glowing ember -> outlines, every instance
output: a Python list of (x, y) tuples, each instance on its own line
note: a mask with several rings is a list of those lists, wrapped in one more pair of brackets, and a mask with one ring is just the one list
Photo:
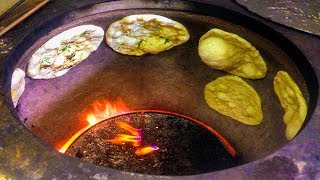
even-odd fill
[[(73, 142), (76, 139), (83, 133), (90, 128), (96, 124), (102, 121), (111, 117), (123, 114), (130, 111), (126, 106), (121, 100), (118, 100), (114, 102), (111, 102), (106, 100), (101, 103), (102, 102), (96, 102), (93, 104), (94, 110), (94, 112), (88, 114), (86, 119), (89, 124), (85, 127), (81, 129), (72, 136), (62, 147), (58, 149), (59, 152), (64, 153)], [(124, 129), (128, 130), (130, 133), (137, 129), (128, 129), (126, 126)], [(141, 141), (141, 137), (139, 142), (134, 142), (135, 145)], [(137, 134), (133, 134), (137, 136), (139, 133), (138, 131)]]
[(120, 128), (124, 129), (130, 132), (132, 135), (141, 136), (141, 129), (137, 129), (121, 121), (118, 121), (117, 124)]
[[(124, 144), (127, 142), (133, 143), (131, 144), (136, 147), (140, 146), (142, 138), (142, 133), (141, 129), (137, 129), (121, 121), (118, 121), (117, 123), (118, 127), (119, 127), (128, 131), (133, 135), (119, 134), (118, 133), (114, 139), (105, 140), (108, 142), (116, 144)], [(145, 155), (150, 153), (154, 151), (160, 149), (156, 146), (150, 146), (146, 147), (138, 148), (135, 152), (136, 155), (139, 156)]]
[(137, 129), (131, 126), (130, 125), (120, 121), (118, 121), (117, 124), (120, 128), (124, 129), (130, 132), (132, 135), (121, 134), (117, 134), (115, 138), (114, 139), (106, 140), (108, 142), (116, 144), (125, 144), (127, 142), (131, 142), (133, 146), (137, 147), (140, 146), (141, 142), (141, 129)]
[(115, 138), (113, 139), (105, 140), (108, 142), (116, 144), (126, 144), (124, 143), (128, 142), (132, 143), (134, 147), (140, 146), (141, 138), (137, 136), (128, 135), (122, 134), (117, 134)]
[(157, 146), (147, 146), (149, 147), (138, 148), (135, 152), (136, 155), (138, 156), (142, 156), (153, 152), (159, 149)]

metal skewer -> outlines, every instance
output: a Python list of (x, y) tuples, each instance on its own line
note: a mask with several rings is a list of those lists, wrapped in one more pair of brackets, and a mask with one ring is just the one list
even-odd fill
[(20, 17), (16, 20), (10, 24), (2, 30), (0, 32), (0, 37), (15, 26), (21, 22), (36, 11), (42, 7), (50, 1), (51, 0), (45, 0), (43, 1), (27, 12)]
[(25, 1), (26, 0), (20, 0), (16, 3), (10, 8), (1, 15), (0, 16), (0, 20), (5, 17), (5, 16), (9, 14), (17, 7)]

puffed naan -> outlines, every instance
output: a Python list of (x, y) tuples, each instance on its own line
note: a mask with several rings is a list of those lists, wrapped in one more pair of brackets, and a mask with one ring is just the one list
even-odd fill
[(27, 68), (27, 75), (34, 79), (48, 79), (58, 77), (64, 75), (67, 71), (87, 58), (92, 52), (96, 50), (102, 41), (104, 36), (104, 32), (102, 28), (97, 26), (91, 25), (82, 25), (70, 29), (63, 32), (59, 34), (52, 38), (40, 47), (32, 56), (29, 61)]
[(13, 73), (12, 75), (11, 86), (11, 95), (14, 106), (15, 108), (17, 105), (18, 101), (25, 89), (25, 73), (22, 69), (18, 68), (16, 68)]
[(217, 70), (223, 70), (232, 74), (235, 75), (250, 79), (260, 79), (266, 77), (267, 68), (266, 63), (260, 55), (258, 50), (247, 41), (239, 36), (235, 34), (231, 33), (218, 29), (212, 29), (202, 36), (199, 41), (198, 52), (203, 62)]
[(248, 84), (239, 77), (230, 75), (221, 77), (220, 77), (206, 85), (204, 92), (206, 103), (212, 108), (222, 114), (230, 117), (238, 121), (248, 125), (257, 125), (261, 123), (263, 118), (263, 115), (261, 107), (261, 101), (259, 96), (255, 90)]
[(131, 15), (126, 17), (111, 24), (108, 28), (106, 32), (106, 41), (109, 46), (115, 51), (122, 54), (140, 56), (148, 53), (153, 54), (157, 54), (161, 52), (184, 43), (188, 40), (190, 36), (186, 28), (180, 23), (165, 17), (157, 15), (149, 14), (141, 14), (139, 15)]
[(283, 119), (284, 123), (287, 125), (286, 132), (286, 138), (289, 140), (293, 139), (300, 129), (304, 122), (307, 112), (307, 105), (305, 100), (298, 86), (297, 85), (289, 75), (287, 72), (283, 71), (279, 71), (275, 77), (274, 80), (274, 89), (279, 99), (280, 103), (283, 108), (285, 112)]

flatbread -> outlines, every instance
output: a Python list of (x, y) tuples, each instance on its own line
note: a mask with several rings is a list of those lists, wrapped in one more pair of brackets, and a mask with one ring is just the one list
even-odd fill
[(134, 15), (128, 16), (111, 24), (108, 28), (106, 32), (106, 42), (111, 48), (117, 52), (122, 54), (140, 56), (144, 54), (157, 54), (160, 52), (170, 49), (175, 46), (177, 46), (187, 41), (190, 36), (186, 28), (180, 23), (162, 16), (150, 14), (141, 14), (139, 15)]
[(267, 67), (265, 62), (260, 55), (258, 50), (247, 41), (239, 36), (235, 34), (231, 33), (218, 29), (212, 29), (202, 36), (199, 41), (198, 51), (201, 58), (203, 62), (217, 70), (222, 70), (238, 76), (250, 79), (260, 79), (265, 77), (267, 71)]
[(226, 76), (220, 77), (206, 85), (204, 91), (205, 99), (208, 105), (215, 110), (222, 114), (230, 117), (238, 121), (248, 125), (257, 125), (261, 123), (263, 118), (263, 112), (262, 114), (261, 103), (260, 98), (256, 91), (248, 84), (239, 77), (230, 75)]
[(280, 103), (283, 108), (285, 112), (283, 119), (284, 123), (287, 125), (286, 132), (286, 138), (289, 140), (293, 139), (300, 129), (302, 125), (304, 122), (307, 112), (307, 105), (305, 100), (298, 86), (297, 85), (289, 75), (287, 72), (283, 71), (279, 71), (275, 77), (274, 80), (274, 89), (279, 99)]
[(102, 28), (92, 25), (81, 25), (83, 26), (78, 26), (65, 31), (58, 35), (52, 38), (47, 42), (43, 45), (34, 53), (29, 61), (27, 68), (27, 75), (34, 79), (48, 79), (58, 77), (64, 75), (67, 71), (81, 62), (87, 58), (90, 54), (96, 50), (102, 41), (104, 36), (104, 32)]
[(21, 69), (20, 68), (16, 68), (13, 73), (12, 75), (11, 86), (11, 95), (14, 106), (15, 107), (16, 107), (19, 99), (23, 93), (25, 89), (25, 72)]

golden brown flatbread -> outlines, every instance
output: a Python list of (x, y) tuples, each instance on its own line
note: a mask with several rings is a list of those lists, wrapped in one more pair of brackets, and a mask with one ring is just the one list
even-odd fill
[(223, 70), (232, 74), (246, 78), (251, 79), (260, 79), (265, 77), (267, 71), (267, 67), (265, 62), (260, 55), (258, 50), (247, 41), (239, 36), (235, 34), (231, 33), (218, 29), (212, 29), (209, 31), (200, 38), (198, 49), (199, 54), (203, 62), (217, 70)]
[(304, 122), (307, 112), (307, 105), (305, 100), (298, 86), (297, 85), (289, 75), (287, 72), (283, 71), (279, 71), (275, 77), (274, 80), (274, 89), (285, 112), (283, 119), (284, 123), (287, 125), (286, 132), (286, 138), (289, 140), (293, 139), (300, 129), (302, 125)]
[(248, 125), (257, 125), (261, 123), (263, 118), (263, 115), (261, 107), (261, 103), (260, 98), (256, 91), (248, 84), (239, 77), (230, 75), (226, 76), (220, 77), (206, 85), (204, 92), (206, 102), (209, 106), (217, 111), (222, 114), (230, 117), (238, 121)]

